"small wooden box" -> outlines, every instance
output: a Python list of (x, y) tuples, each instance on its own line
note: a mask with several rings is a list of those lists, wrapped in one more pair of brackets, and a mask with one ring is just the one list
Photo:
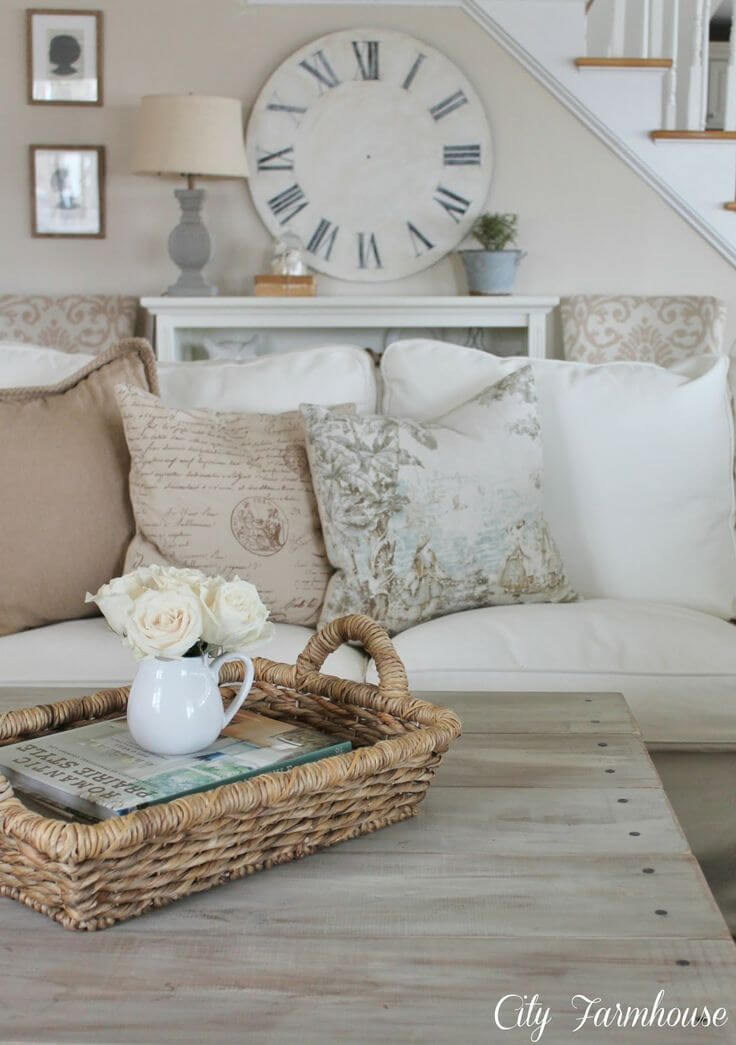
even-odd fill
[(316, 295), (316, 277), (312, 275), (294, 276), (265, 274), (255, 276), (255, 296), (282, 296), (291, 297), (312, 296)]

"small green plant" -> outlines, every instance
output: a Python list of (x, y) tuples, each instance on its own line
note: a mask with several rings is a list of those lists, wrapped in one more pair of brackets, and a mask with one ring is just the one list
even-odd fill
[(518, 215), (510, 213), (485, 213), (477, 218), (470, 232), (486, 251), (501, 251), (516, 241), (518, 222)]

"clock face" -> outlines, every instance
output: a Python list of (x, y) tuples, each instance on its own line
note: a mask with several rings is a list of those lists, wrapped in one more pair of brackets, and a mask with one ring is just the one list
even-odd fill
[(462, 240), (485, 205), (492, 167), (491, 138), (484, 110), (472, 86), (452, 62), (427, 44), (399, 33), (378, 29), (342, 31), (320, 38), (289, 57), (267, 81), (254, 106), (246, 133), (250, 191), (259, 214), (271, 233), (295, 232), (303, 241), (311, 268), (349, 280), (377, 281), (401, 278), (432, 265)]

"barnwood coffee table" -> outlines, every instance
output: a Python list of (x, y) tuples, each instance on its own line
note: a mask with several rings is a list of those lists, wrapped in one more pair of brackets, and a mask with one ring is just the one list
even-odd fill
[[(607, 1041), (736, 1042), (736, 950), (676, 820), (622, 697), (613, 695), (434, 695), (429, 698), (455, 708), (464, 721), (464, 735), (445, 759), (418, 818), (198, 896), (103, 932), (74, 935), (11, 900), (0, 900), (0, 1041), (102, 1043), (436, 1043), (528, 1043), (550, 1011), (539, 1041), (556, 1045)], [(603, 1007), (652, 1006), (661, 990), (660, 1009), (727, 1009), (728, 1021), (720, 1027), (602, 1029), (593, 1025), (593, 1012)], [(29, 693), (0, 692), (0, 710), (70, 695)], [(591, 999), (589, 1021), (572, 1034), (588, 1005), (576, 995)]]

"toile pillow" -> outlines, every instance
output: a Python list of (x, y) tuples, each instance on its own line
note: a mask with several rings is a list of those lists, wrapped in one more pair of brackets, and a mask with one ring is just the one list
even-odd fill
[(197, 568), (211, 575), (239, 576), (255, 584), (274, 621), (311, 626), (317, 620), (331, 570), (325, 552), (305, 450), (302, 420), (298, 410), (275, 415), (176, 409), (135, 388), (121, 386), (116, 390), (131, 459), (130, 490), (137, 530), (126, 555), (125, 570), (152, 563)]
[(310, 465), (329, 559), (337, 571), (329, 583), (322, 611), (323, 622), (347, 613), (368, 613), (393, 633), (441, 615), (489, 605), (574, 600), (557, 547), (550, 533), (542, 510), (542, 452), (533, 369), (527, 365), (435, 421), (422, 423), (383, 416), (348, 416), (314, 405), (302, 406)]

